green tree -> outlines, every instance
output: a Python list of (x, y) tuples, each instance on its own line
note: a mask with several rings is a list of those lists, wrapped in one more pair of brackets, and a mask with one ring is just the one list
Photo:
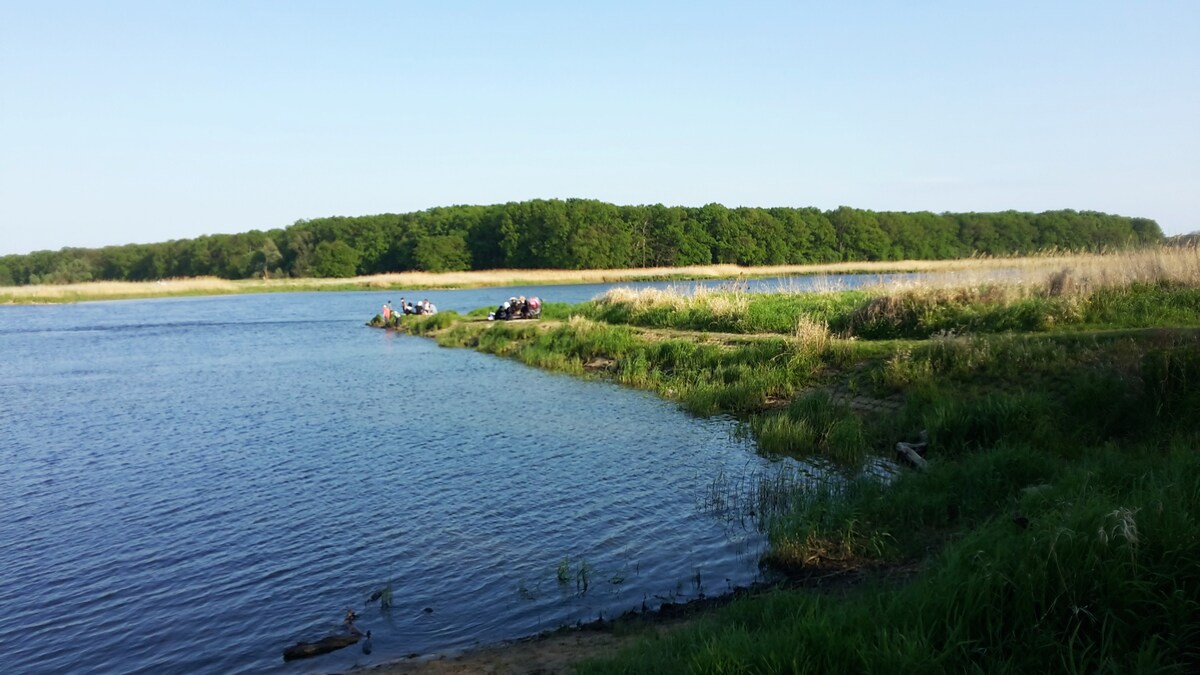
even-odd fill
[(956, 257), (972, 253), (1026, 253), (1049, 248), (1100, 249), (1162, 243), (1162, 231), (1154, 220), (1066, 210), (1036, 214), (1021, 212), (943, 214), (866, 211), (844, 207), (826, 213), (814, 208), (728, 208), (716, 203), (701, 207), (619, 206), (591, 199), (517, 201), (489, 206), (449, 206), (411, 213), (299, 220), (288, 228), (229, 235), (210, 235), (161, 243), (37, 252), (3, 257), (4, 282), (17, 284), (92, 279), (128, 280), (211, 275), (235, 279), (274, 274), (340, 276), (409, 269), (479, 269), (531, 267), (586, 268), (642, 266), (674, 266), (727, 262), (752, 265), (903, 258), (930, 259)]
[(577, 269), (626, 268), (634, 264), (632, 227), (621, 217), (619, 209), (611, 204), (594, 200), (570, 199), (565, 205), (568, 230), (568, 254), (562, 262)]
[(939, 215), (929, 212), (912, 213), (912, 226), (921, 238), (916, 241), (922, 242), (916, 251), (909, 250), (913, 244), (905, 244), (905, 257), (912, 259), (946, 259), (964, 256), (970, 254), (970, 249), (962, 244), (959, 238), (959, 227), (956, 219), (946, 214)]
[(207, 250), (204, 248), (204, 255), (198, 255), (199, 249), (207, 243), (202, 236), (191, 240), (178, 240), (170, 242), (171, 258), (174, 262), (169, 276), (176, 277), (191, 277), (202, 276), (207, 273)]
[(361, 254), (343, 241), (322, 241), (315, 247), (312, 258), (312, 271), (314, 276), (329, 278), (344, 278), (356, 276)]
[(565, 203), (560, 200), (531, 200), (522, 211), (525, 218), (524, 237), (528, 266), (538, 268), (547, 268), (570, 269), (576, 267), (569, 247), (572, 230), (572, 224), (568, 217)]
[(879, 226), (877, 218), (873, 212), (842, 206), (827, 215), (837, 234), (842, 254), (842, 259), (848, 261), (864, 260), (869, 261), (886, 260), (891, 251), (892, 243), (886, 232)]
[(312, 231), (301, 221), (284, 231), (283, 239), (284, 267), (293, 277), (308, 277), (313, 275), (312, 268), (312, 258), (314, 250), (314, 237)]
[(1015, 254), (1025, 252), (1031, 252), (1037, 250), (1036, 240), (1037, 232), (1028, 214), (1010, 210), (998, 213), (986, 214), (993, 224), (993, 229), (996, 234), (996, 249), (989, 252), (995, 254)]
[(797, 261), (808, 263), (831, 262), (841, 260), (841, 251), (836, 230), (827, 215), (818, 209), (810, 207), (798, 210), (800, 218), (805, 229), (803, 241), (805, 251), (801, 260)]
[(256, 265), (261, 271), (262, 277), (265, 279), (269, 278), (270, 271), (276, 268), (283, 261), (283, 255), (273, 239), (267, 237), (256, 253)]
[(489, 207), (480, 207), (480, 216), (469, 228), (467, 235), (467, 242), (471, 255), (472, 269), (492, 269), (504, 266), (506, 252), (501, 243), (503, 238), (502, 225), (504, 214), (502, 205)]
[(53, 283), (62, 284), (87, 282), (93, 280), (94, 272), (91, 262), (84, 256), (82, 251), (77, 249), (68, 254), (65, 248), (63, 252), (59, 257), (54, 269), (42, 279), (42, 283)]
[(791, 248), (789, 233), (781, 220), (771, 211), (759, 208), (740, 208), (735, 211), (742, 224), (738, 235), (740, 240), (738, 262), (744, 265), (773, 265), (787, 262)]
[(1164, 236), (1162, 230), (1156, 221), (1145, 218), (1131, 218), (1129, 222), (1132, 235), (1132, 242), (1138, 245), (1157, 244), (1162, 243)]
[(699, 220), (690, 217), (687, 209), (680, 207), (666, 207), (660, 204), (648, 207), (650, 263), (653, 266), (683, 266), (709, 264), (712, 259), (712, 239)]
[(162, 252), (158, 247), (146, 245), (134, 245), (133, 249), (135, 253), (135, 261), (128, 277), (131, 280), (144, 281), (161, 279), (166, 276), (166, 260)]
[(498, 230), (499, 234), (499, 248), (501, 252), (502, 266), (512, 268), (528, 267), (525, 261), (522, 227), (517, 224), (512, 212), (516, 207), (515, 203), (505, 204), (500, 213)]
[(465, 236), (461, 234), (426, 236), (419, 239), (413, 248), (413, 260), (415, 269), (432, 272), (440, 272), (466, 270), (470, 268), (470, 253), (467, 248)]
[(738, 247), (736, 226), (731, 223), (730, 212), (725, 206), (717, 203), (710, 203), (695, 211), (691, 214), (703, 227), (712, 241), (710, 263), (737, 263)]
[(1002, 249), (993, 221), (978, 213), (966, 213), (957, 215), (959, 226), (959, 238), (968, 252), (992, 254)]

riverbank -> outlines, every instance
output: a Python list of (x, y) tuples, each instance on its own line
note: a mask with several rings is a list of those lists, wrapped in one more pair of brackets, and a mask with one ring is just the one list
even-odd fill
[(327, 291), (413, 290), (453, 289), (525, 285), (609, 283), (622, 282), (752, 278), (756, 277), (907, 273), (948, 274), (960, 279), (965, 274), (986, 276), (1001, 271), (1026, 275), (1041, 275), (1051, 270), (1088, 268), (1120, 270), (1189, 263), (1197, 258), (1195, 247), (1174, 247), (1122, 252), (1111, 254), (1048, 254), (1036, 256), (1005, 258), (972, 258), (959, 260), (855, 262), (814, 265), (789, 265), (758, 267), (715, 265), (668, 268), (644, 268), (601, 270), (500, 270), (438, 273), (409, 272), (348, 278), (268, 279), (227, 280), (214, 278), (168, 279), (149, 282), (93, 282), (74, 284), (0, 287), (0, 304), (74, 303), (86, 301), (249, 293)]
[[(588, 672), (1027, 672), (1049, 668), (1066, 672), (1185, 672), (1200, 665), (1200, 421), (1200, 280), (1190, 264), (1168, 273), (1162, 265), (1122, 277), (1066, 267), (1035, 281), (815, 294), (742, 295), (735, 291), (691, 295), (616, 292), (569, 309), (555, 321), (504, 323), (450, 315), (402, 321), (401, 329), (451, 345), (506, 356), (535, 366), (652, 390), (699, 414), (734, 413), (764, 453), (809, 458), (842, 467), (841, 479), (822, 487), (770, 475), (750, 484), (714, 479), (710, 506), (714, 514), (755, 523), (771, 537), (764, 563), (786, 573), (912, 565), (923, 571), (901, 586), (865, 584), (834, 599), (795, 588), (738, 600), (669, 635), (652, 635), (573, 669)], [(921, 453), (924, 470), (863, 471), (880, 457), (895, 458), (899, 442)]]
[(894, 584), (906, 582), (917, 571), (910, 566), (871, 570), (841, 569), (737, 589), (730, 593), (677, 604), (669, 604), (646, 612), (632, 612), (613, 620), (599, 620), (584, 624), (564, 627), (524, 638), (458, 652), (420, 655), (361, 669), (373, 675), (472, 675), (480, 673), (499, 675), (531, 674), (552, 675), (569, 673), (582, 664), (600, 659), (641, 642), (661, 640), (683, 630), (694, 630), (719, 610), (736, 601), (762, 596), (783, 589), (803, 589), (807, 592), (831, 596), (841, 596), (866, 583)]
[(643, 639), (657, 639), (702, 620), (706, 612), (727, 604), (736, 597), (768, 591), (764, 588), (742, 589), (733, 594), (675, 605), (644, 613), (633, 613), (615, 620), (601, 620), (575, 626), (569, 626), (520, 639), (453, 653), (420, 655), (363, 669), (374, 675), (472, 675), (480, 673), (505, 674), (532, 673), (551, 675), (571, 672), (579, 663), (599, 658), (630, 646)]

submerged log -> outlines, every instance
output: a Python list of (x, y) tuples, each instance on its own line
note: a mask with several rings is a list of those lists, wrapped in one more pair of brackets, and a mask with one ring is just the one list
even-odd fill
[(356, 643), (363, 637), (359, 633), (339, 635), (331, 635), (313, 643), (299, 642), (283, 651), (283, 657), (285, 661), (312, 657), (338, 650)]

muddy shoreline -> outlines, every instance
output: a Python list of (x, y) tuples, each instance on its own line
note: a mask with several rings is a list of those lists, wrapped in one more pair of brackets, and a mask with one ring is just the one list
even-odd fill
[(665, 634), (688, 626), (707, 617), (716, 609), (742, 599), (784, 590), (801, 590), (820, 593), (839, 593), (848, 591), (867, 580), (904, 583), (918, 572), (916, 563), (873, 568), (829, 563), (802, 570), (790, 570), (775, 579), (735, 588), (731, 592), (678, 603), (666, 603), (655, 609), (643, 611), (631, 610), (613, 619), (602, 619), (566, 626), (525, 637), (462, 650), (409, 655), (403, 658), (350, 671), (373, 675), (465, 675), (473, 673), (546, 675), (571, 672), (574, 665), (586, 660), (605, 657), (644, 638)]
[(574, 663), (603, 656), (639, 639), (656, 633), (674, 630), (702, 617), (711, 610), (739, 599), (768, 592), (781, 587), (792, 586), (795, 582), (784, 579), (770, 582), (758, 582), (720, 595), (703, 597), (680, 603), (664, 603), (656, 609), (630, 610), (613, 619), (601, 619), (569, 625), (520, 638), (463, 650), (425, 654), (412, 654), (403, 658), (350, 671), (375, 675), (497, 673), (538, 673), (543, 674), (568, 672)]

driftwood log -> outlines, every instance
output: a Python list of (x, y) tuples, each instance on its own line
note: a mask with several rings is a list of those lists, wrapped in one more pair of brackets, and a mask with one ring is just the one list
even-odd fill
[[(356, 633), (338, 635), (330, 635), (316, 642), (309, 643), (305, 642), (299, 642), (283, 651), (283, 659), (287, 661), (317, 656), (344, 648), (358, 642), (364, 636)], [(369, 638), (369, 631), (367, 637)]]
[(896, 453), (899, 460), (908, 464), (920, 470), (924, 471), (928, 470), (928, 464), (924, 457), (928, 448), (929, 438), (927, 430), (920, 430), (917, 443), (901, 442), (896, 443)]
[(923, 471), (928, 469), (927, 461), (921, 456), (920, 451), (924, 449), (924, 444), (914, 444), (903, 442), (897, 442), (896, 447), (897, 455), (903, 460), (915, 467)]

